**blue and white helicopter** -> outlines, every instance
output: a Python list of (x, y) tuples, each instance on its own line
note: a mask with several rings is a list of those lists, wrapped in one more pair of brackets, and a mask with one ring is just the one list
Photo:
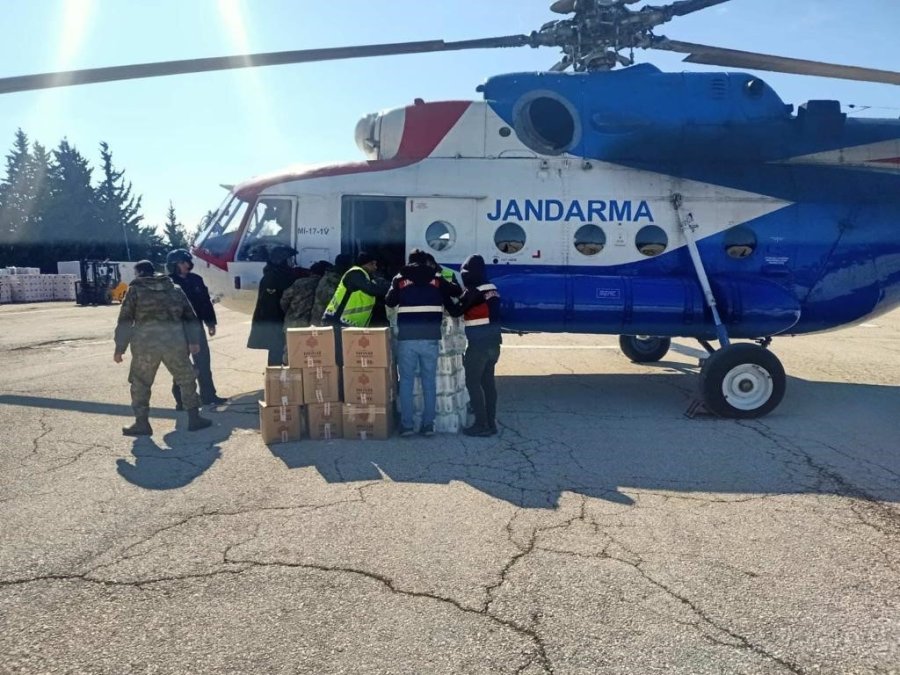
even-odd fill
[(650, 65), (633, 65), (633, 49), (648, 48), (687, 53), (694, 63), (900, 84), (900, 73), (806, 61), (679, 42), (652, 33), (666, 21), (728, 0), (683, 0), (664, 6), (627, 7), (641, 0), (558, 0), (550, 9), (565, 16), (531, 34), (457, 42), (434, 41), (299, 51), (133, 65), (2, 79), (0, 92), (254, 66), (425, 52), (522, 46), (562, 48), (563, 58), (548, 72), (499, 75), (479, 87), (483, 101), (422, 102), (361, 119), (355, 136), (366, 162), (288, 169), (234, 186), (194, 245), (209, 284), (232, 306), (251, 308), (263, 267), (258, 251), (278, 242), (296, 247), (302, 265), (361, 250), (378, 251), (390, 267), (411, 247), (430, 249), (441, 264), (456, 267), (471, 253), (483, 254), (503, 298), (504, 322), (510, 330), (618, 334), (623, 352), (636, 363), (662, 360), (673, 337), (696, 338), (709, 352), (700, 374), (700, 395), (708, 410), (727, 417), (759, 417), (772, 411), (784, 397), (786, 380), (782, 365), (769, 348), (774, 337), (834, 329), (890, 310), (900, 304), (900, 120), (847, 119), (837, 101), (811, 101), (794, 111), (759, 77), (741, 73), (665, 73)]

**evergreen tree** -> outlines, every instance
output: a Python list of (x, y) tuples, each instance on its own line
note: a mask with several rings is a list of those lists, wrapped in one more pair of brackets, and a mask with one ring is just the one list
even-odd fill
[(41, 247), (42, 268), (53, 268), (57, 260), (71, 260), (85, 258), (106, 258), (111, 244), (104, 232), (98, 229), (98, 209), (94, 190), (91, 184), (92, 171), (87, 159), (64, 138), (53, 153), (54, 161), (51, 165), (47, 183), (47, 205), (31, 243)]
[(107, 142), (100, 142), (102, 178), (95, 191), (98, 216), (97, 229), (108, 257), (115, 260), (134, 260), (138, 250), (146, 248), (150, 242), (146, 241), (146, 234), (140, 225), (144, 217), (140, 215), (141, 197), (132, 195), (132, 186), (130, 182), (126, 184), (123, 171), (117, 171), (113, 164), (112, 155)]
[(164, 228), (165, 237), (170, 249), (187, 249), (189, 246), (184, 226), (177, 220), (174, 206), (171, 200), (169, 206), (167, 213), (167, 219)]
[(33, 178), (31, 157), (28, 138), (21, 128), (16, 131), (13, 148), (6, 157), (6, 177), (0, 184), (0, 263), (7, 265), (21, 264), (19, 246), (28, 233), (28, 221), (32, 206)]

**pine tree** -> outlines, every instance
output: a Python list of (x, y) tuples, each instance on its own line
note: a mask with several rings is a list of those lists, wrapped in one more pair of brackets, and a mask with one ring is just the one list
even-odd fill
[(189, 246), (184, 226), (177, 220), (174, 206), (172, 202), (170, 201), (167, 213), (167, 219), (164, 228), (165, 237), (170, 249), (187, 249)]
[(107, 258), (110, 246), (119, 242), (110, 242), (97, 225), (99, 219), (95, 193), (91, 183), (92, 170), (86, 158), (64, 138), (53, 152), (54, 160), (50, 167), (47, 183), (47, 205), (36, 231), (36, 238), (32, 243), (41, 247), (42, 267), (51, 268), (59, 260), (70, 260), (84, 258)]
[(140, 213), (141, 197), (132, 195), (132, 186), (130, 182), (126, 184), (123, 171), (117, 171), (113, 164), (112, 155), (107, 142), (100, 142), (102, 178), (95, 192), (98, 216), (97, 228), (109, 258), (117, 260), (134, 260), (136, 251), (131, 250), (146, 248), (149, 244), (141, 224), (143, 217)]
[(28, 221), (32, 206), (31, 199), (33, 188), (32, 164), (28, 138), (21, 128), (16, 131), (13, 148), (6, 158), (6, 177), (0, 184), (0, 260), (5, 264), (22, 264), (22, 253), (20, 249), (23, 239), (28, 236)]

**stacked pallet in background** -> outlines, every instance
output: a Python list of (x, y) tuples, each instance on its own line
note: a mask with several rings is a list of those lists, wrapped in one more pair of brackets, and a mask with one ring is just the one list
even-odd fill
[(38, 268), (12, 267), (0, 270), (0, 303), (23, 303), (52, 301), (75, 300), (75, 287), (76, 277), (72, 275), (51, 275), (41, 274)]

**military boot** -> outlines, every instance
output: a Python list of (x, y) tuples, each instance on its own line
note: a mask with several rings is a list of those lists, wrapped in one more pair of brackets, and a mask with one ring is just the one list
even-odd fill
[(188, 427), (188, 431), (195, 431), (207, 428), (212, 425), (212, 421), (201, 417), (198, 408), (193, 408), (188, 410), (188, 418), (189, 422)]
[(136, 420), (134, 424), (128, 427), (124, 427), (122, 430), (123, 435), (128, 436), (151, 436), (153, 432), (146, 415), (139, 416), (136, 416)]

